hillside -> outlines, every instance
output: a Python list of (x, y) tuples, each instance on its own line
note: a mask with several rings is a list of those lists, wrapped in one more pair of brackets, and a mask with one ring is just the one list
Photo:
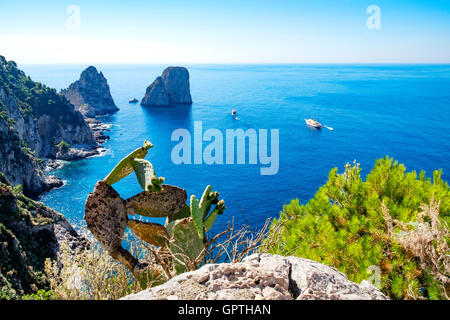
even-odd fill
[(83, 117), (66, 98), (58, 94), (56, 90), (34, 81), (16, 66), (15, 62), (6, 60), (3, 56), (0, 56), (0, 139), (2, 146), (0, 153), (0, 166), (3, 172), (13, 185), (21, 184), (26, 194), (32, 195), (40, 193), (60, 183), (53, 179), (49, 179), (43, 172), (43, 163), (46, 158), (52, 158), (61, 157), (61, 146), (92, 149), (97, 145), (92, 131), (86, 123)]
[(62, 242), (66, 241), (70, 248), (74, 249), (85, 244), (85, 240), (79, 236), (63, 215), (43, 205), (24, 196), (20, 189), (11, 185), (4, 175), (0, 173), (0, 299), (16, 299), (25, 294), (33, 293), (40, 289), (45, 289), (49, 286), (43, 273), (45, 258), (56, 259)]

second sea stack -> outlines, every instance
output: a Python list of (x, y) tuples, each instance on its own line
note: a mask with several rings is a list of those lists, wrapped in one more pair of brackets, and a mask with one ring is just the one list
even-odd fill
[(141, 102), (141, 106), (166, 106), (176, 104), (192, 104), (192, 100), (190, 92), (189, 73), (187, 69), (183, 67), (169, 67), (163, 71), (161, 76), (157, 77), (153, 83), (147, 88), (146, 93)]

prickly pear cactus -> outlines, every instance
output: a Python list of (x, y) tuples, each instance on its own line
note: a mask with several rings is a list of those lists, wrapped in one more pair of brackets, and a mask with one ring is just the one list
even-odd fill
[(190, 208), (192, 219), (198, 235), (201, 240), (203, 240), (204, 236), (203, 223), (203, 214), (201, 210), (200, 209), (199, 203), (197, 199), (194, 195), (192, 195), (190, 201)]
[(185, 190), (174, 186), (167, 185), (163, 185), (161, 191), (144, 191), (126, 200), (125, 201), (126, 210), (129, 215), (133, 215), (136, 214), (149, 217), (163, 217), (172, 216), (182, 209), (186, 202), (187, 195)]
[[(187, 195), (185, 190), (175, 186), (163, 185), (164, 177), (155, 177), (155, 169), (149, 161), (144, 159), (149, 149), (154, 146), (146, 140), (143, 147), (137, 149), (122, 159), (105, 179), (97, 182), (94, 192), (90, 193), (85, 205), (85, 218), (88, 228), (106, 250), (110, 253), (112, 257), (122, 262), (136, 277), (141, 283), (144, 275), (152, 274), (148, 264), (139, 262), (129, 251), (122, 246), (122, 239), (127, 226), (143, 241), (170, 252), (172, 256), (171, 266), (176, 274), (198, 268), (204, 258), (207, 248), (205, 233), (211, 229), (218, 215), (222, 214), (225, 209), (223, 200), (218, 201), (219, 193), (212, 190), (211, 186), (207, 186), (199, 202), (193, 194), (190, 199), (190, 205), (186, 205)], [(125, 200), (115, 191), (111, 185), (134, 172), (143, 192)], [(146, 222), (132, 219), (128, 219), (128, 215), (140, 215), (153, 218), (166, 217), (165, 226), (155, 223)], [(210, 214), (212, 205), (216, 206)]]
[(176, 221), (170, 231), (172, 236), (169, 245), (170, 250), (173, 256), (173, 263), (174, 271), (178, 274), (197, 269), (203, 259), (202, 254), (205, 250), (205, 246), (202, 239), (198, 235), (198, 233), (193, 221), (192, 217), (186, 218)]
[(108, 175), (104, 180), (109, 186), (117, 182), (126, 177), (133, 172), (133, 168), (132, 161), (136, 159), (143, 159), (146, 155), (149, 149), (153, 147), (153, 144), (146, 140), (144, 143), (143, 147), (137, 149), (128, 155), (119, 162), (116, 166)]

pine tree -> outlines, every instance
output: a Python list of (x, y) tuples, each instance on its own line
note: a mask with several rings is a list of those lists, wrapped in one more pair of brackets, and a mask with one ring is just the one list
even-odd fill
[[(449, 255), (448, 246), (449, 241), (448, 224), (450, 220), (450, 193), (448, 184), (441, 179), (442, 171), (434, 171), (432, 180), (427, 178), (424, 172), (406, 172), (406, 167), (387, 157), (376, 161), (375, 166), (363, 182), (359, 163), (347, 164), (343, 173), (339, 175), (337, 168), (331, 170), (326, 184), (319, 188), (314, 197), (305, 205), (300, 205), (298, 199), (284, 206), (279, 219), (273, 221), (272, 230), (279, 224), (283, 223), (280, 243), (270, 252), (285, 255), (292, 255), (312, 259), (337, 268), (356, 283), (369, 279), (374, 268), (380, 271), (380, 289), (392, 299), (414, 299), (418, 298), (437, 299), (447, 298), (450, 292)], [(438, 260), (444, 275), (438, 279), (429, 266), (418, 256), (399, 241), (399, 235), (405, 227), (413, 229), (419, 218), (423, 204), (428, 204), (434, 200), (440, 203), (437, 214), (444, 239), (445, 251), (440, 253), (445, 259)]]

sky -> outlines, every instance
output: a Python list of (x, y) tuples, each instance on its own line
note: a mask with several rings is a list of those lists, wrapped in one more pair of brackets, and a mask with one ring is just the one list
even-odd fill
[[(22, 1), (0, 0), (0, 55), (22, 64), (75, 63), (296, 63), (450, 63), (450, 0), (445, 0), (273, 0), (228, 0), (224, 1), (204, 0), (158, 0), (98, 1), (92, 0)], [(374, 11), (367, 12), (370, 5), (379, 9), (379, 15), (374, 15)]]

